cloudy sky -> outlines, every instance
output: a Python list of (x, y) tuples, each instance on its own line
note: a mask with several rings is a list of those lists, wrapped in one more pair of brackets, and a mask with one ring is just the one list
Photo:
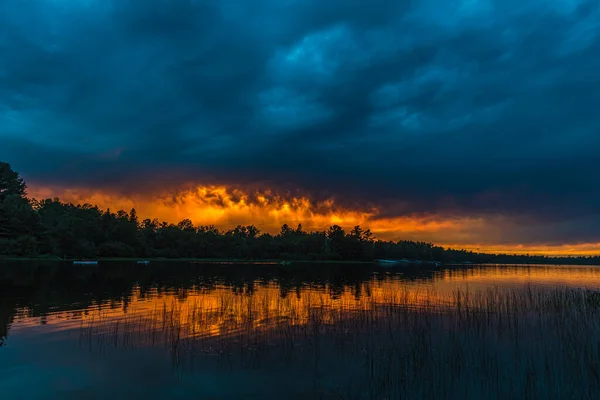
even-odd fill
[(593, 0), (159, 0), (5, 0), (0, 1), (0, 159), (10, 162), (28, 181), (32, 196), (59, 196), (72, 201), (90, 201), (113, 208), (136, 206), (146, 216), (174, 220), (190, 215), (198, 223), (216, 223), (224, 228), (238, 222), (253, 222), (270, 231), (283, 222), (298, 223), (318, 229), (333, 222), (348, 226), (357, 223), (372, 227), (380, 238), (417, 239), (484, 249), (557, 249), (600, 253), (600, 2)]

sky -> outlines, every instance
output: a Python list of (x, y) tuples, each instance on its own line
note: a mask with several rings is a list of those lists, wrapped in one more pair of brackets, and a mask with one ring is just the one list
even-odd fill
[(484, 251), (512, 251), (555, 254), (600, 254), (600, 16), (600, 3), (594, 0), (369, 0), (1, 0), (0, 5), (0, 160), (9, 162), (28, 182), (30, 195), (38, 198), (58, 196), (67, 201), (94, 203), (112, 209), (136, 207), (140, 215), (173, 221), (189, 217), (195, 222), (227, 228), (238, 223), (253, 223), (266, 231), (277, 231), (281, 223), (301, 223), (308, 229), (322, 229), (335, 222), (347, 228), (357, 224), (371, 228), (379, 238), (421, 240)]

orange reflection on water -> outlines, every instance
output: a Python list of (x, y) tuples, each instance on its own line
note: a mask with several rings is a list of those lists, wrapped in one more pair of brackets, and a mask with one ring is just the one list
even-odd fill
[(354, 286), (333, 287), (328, 285), (321, 287), (306, 285), (283, 290), (276, 282), (257, 282), (240, 290), (221, 285), (211, 289), (190, 288), (160, 292), (155, 289), (142, 293), (139, 287), (134, 287), (125, 299), (94, 304), (84, 309), (52, 312), (42, 317), (32, 317), (28, 309), (19, 309), (11, 329), (18, 330), (43, 325), (43, 329), (54, 331), (73, 329), (82, 329), (97, 333), (115, 330), (155, 330), (176, 329), (182, 337), (210, 337), (227, 336), (243, 330), (262, 330), (283, 323), (293, 326), (307, 324), (316, 312), (321, 322), (333, 324), (341, 318), (362, 311), (371, 311), (383, 306), (399, 306), (414, 309), (427, 309), (452, 305), (456, 300), (456, 288), (467, 289), (471, 292), (481, 291), (484, 295), (491, 288), (518, 288), (525, 283), (548, 286), (582, 287), (600, 289), (600, 268), (567, 266), (475, 266), (468, 268), (448, 268), (437, 272), (429, 279), (407, 281), (396, 275), (375, 277)]
[(445, 271), (441, 278), (446, 282), (458, 285), (464, 284), (479, 285), (492, 285), (513, 286), (517, 284), (525, 284), (527, 283), (550, 286), (563, 286), (587, 288), (600, 288), (600, 267), (590, 266), (558, 266), (536, 265), (524, 265), (508, 267), (501, 265), (488, 265), (480, 267)]
[(292, 325), (307, 324), (313, 312), (318, 312), (322, 323), (334, 323), (333, 315), (371, 310), (378, 305), (399, 305), (414, 308), (425, 307), (433, 303), (450, 302), (452, 291), (440, 291), (428, 283), (406, 283), (396, 279), (381, 281), (372, 280), (363, 283), (358, 287), (344, 287), (343, 291), (308, 286), (295, 289), (284, 295), (280, 287), (273, 283), (260, 286), (257, 281), (252, 291), (235, 292), (229, 287), (220, 286), (212, 290), (189, 289), (183, 297), (180, 293), (163, 293), (153, 292), (141, 294), (139, 288), (134, 288), (128, 300), (119, 303), (109, 302), (93, 305), (83, 310), (53, 312), (43, 317), (31, 317), (26, 309), (18, 310), (12, 329), (17, 330), (40, 325), (41, 320), (45, 330), (91, 329), (95, 327), (111, 325), (111, 329), (120, 329), (113, 324), (118, 322), (123, 330), (126, 325), (143, 326), (150, 329), (159, 329), (170, 326), (185, 327), (185, 334), (191, 336), (226, 336), (242, 329), (265, 329), (282, 322)]

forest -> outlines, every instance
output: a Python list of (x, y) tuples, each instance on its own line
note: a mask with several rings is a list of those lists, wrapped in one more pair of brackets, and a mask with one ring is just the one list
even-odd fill
[(386, 241), (376, 239), (370, 230), (357, 226), (347, 231), (335, 224), (324, 231), (305, 231), (301, 225), (294, 227), (284, 224), (278, 234), (265, 233), (253, 225), (221, 230), (212, 225), (195, 225), (188, 218), (176, 224), (150, 219), (139, 219), (135, 210), (114, 212), (100, 209), (95, 205), (66, 203), (56, 199), (35, 200), (27, 197), (27, 185), (8, 163), (0, 162), (0, 257), (54, 257), (64, 259), (105, 258), (158, 258), (286, 260), (371, 261), (377, 259), (435, 260), (447, 263), (507, 263), (600, 264), (600, 256), (588, 257), (553, 257), (530, 255), (491, 254), (444, 248), (430, 243), (406, 240)]

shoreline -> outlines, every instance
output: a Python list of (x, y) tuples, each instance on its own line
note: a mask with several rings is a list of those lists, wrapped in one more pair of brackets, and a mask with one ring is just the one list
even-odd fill
[[(0, 257), (0, 262), (4, 261), (13, 262), (41, 262), (64, 263), (71, 264), (75, 261), (89, 260), (101, 263), (115, 263), (119, 262), (128, 263), (135, 263), (139, 261), (146, 261), (158, 263), (185, 263), (208, 264), (237, 264), (276, 265), (282, 267), (289, 267), (289, 264), (318, 264), (341, 265), (378, 265), (387, 269), (401, 269), (402, 265), (390, 267), (384, 267), (375, 260), (370, 261), (348, 260), (314, 260), (300, 259), (296, 260), (290, 259), (245, 259), (223, 258), (151, 258), (125, 257), (113, 257), (82, 259), (63, 259), (59, 257), (45, 256), (37, 257)], [(441, 266), (453, 267), (460, 266), (485, 266), (502, 265), (535, 266), (545, 265), (562, 266), (600, 266), (598, 263), (576, 263), (552, 262), (552, 258), (545, 261), (547, 262), (509, 263), (483, 263), (461, 262), (453, 262), (441, 263)], [(412, 267), (418, 263), (418, 262), (427, 264), (428, 260), (415, 260), (417, 263), (404, 265), (406, 267)], [(280, 265), (283, 261), (287, 265)]]
[(377, 262), (373, 261), (341, 260), (312, 260), (302, 259), (298, 260), (288, 259), (245, 259), (223, 258), (159, 258), (125, 257), (87, 258), (77, 259), (64, 259), (57, 257), (0, 257), (0, 261), (42, 261), (68, 263), (75, 261), (79, 261), (86, 260), (102, 262), (128, 262), (147, 261), (151, 262), (196, 263), (238, 263), (242, 264), (247, 263), (262, 264), (266, 265), (271, 264), (279, 264), (282, 262), (297, 264), (307, 264), (311, 263), (320, 264), (373, 264)]

